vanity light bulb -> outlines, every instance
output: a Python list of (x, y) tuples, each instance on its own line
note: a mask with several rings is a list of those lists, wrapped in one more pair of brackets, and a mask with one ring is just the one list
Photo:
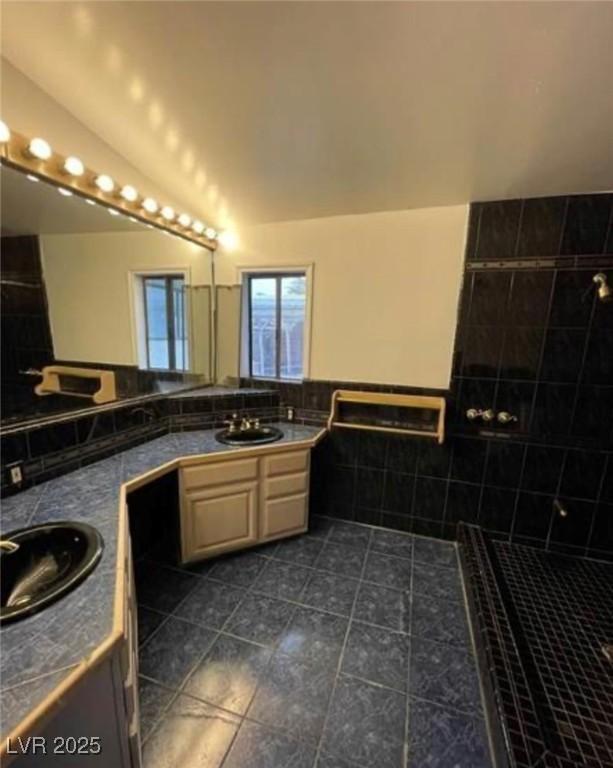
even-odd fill
[(151, 214), (155, 214), (158, 210), (158, 203), (152, 198), (148, 197), (143, 200), (142, 205), (143, 209), (147, 212)]
[(49, 159), (52, 154), (52, 150), (49, 144), (43, 138), (36, 137), (31, 140), (28, 146), (28, 150), (29, 154), (38, 159), (44, 161)]
[(69, 190), (65, 188), (60, 187), (59, 186), (58, 191), (61, 195), (68, 197), (72, 196), (73, 193)]
[(179, 216), (178, 221), (180, 225), (186, 228), (190, 226), (191, 222), (191, 218), (188, 214), (184, 213), (183, 213)]
[(103, 174), (96, 177), (95, 182), (96, 186), (103, 192), (108, 193), (112, 192), (115, 186), (113, 179), (109, 175)]
[(161, 214), (163, 218), (167, 221), (172, 221), (175, 217), (175, 213), (172, 207), (168, 206), (164, 206), (161, 210)]
[(120, 194), (123, 199), (129, 202), (134, 202), (137, 200), (138, 196), (137, 190), (133, 186), (129, 185), (125, 185), (121, 190)]
[(192, 229), (196, 234), (200, 235), (204, 232), (205, 226), (202, 221), (196, 220), (195, 220), (192, 225)]
[(6, 124), (0, 120), (0, 144), (6, 144), (10, 139), (10, 130)]
[(81, 160), (74, 156), (70, 156), (65, 159), (63, 167), (64, 172), (75, 177), (79, 177), (83, 175), (85, 169), (83, 164)]
[(205, 236), (209, 239), (213, 240), (217, 237), (217, 233), (215, 229), (208, 227), (205, 231)]

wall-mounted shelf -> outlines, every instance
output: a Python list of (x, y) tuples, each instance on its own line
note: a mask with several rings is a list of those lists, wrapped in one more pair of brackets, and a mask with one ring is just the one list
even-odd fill
[(331, 412), (328, 421), (328, 428), (343, 428), (367, 430), (424, 437), (436, 439), (440, 445), (444, 442), (445, 419), (445, 399), (441, 397), (394, 394), (346, 390), (336, 390), (332, 395)]
[[(56, 365), (54, 366), (45, 366), (41, 371), (42, 381), (35, 386), (35, 393), (40, 396), (45, 396), (56, 394), (85, 398), (91, 400), (97, 404), (102, 404), (117, 400), (114, 371)], [(86, 392), (65, 387), (67, 379), (99, 380), (99, 387), (93, 392)], [(65, 382), (62, 387), (62, 378)]]

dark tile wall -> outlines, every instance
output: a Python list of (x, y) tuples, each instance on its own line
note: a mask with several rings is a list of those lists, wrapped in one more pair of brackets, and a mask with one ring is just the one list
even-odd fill
[[(448, 393), (447, 439), (442, 447), (426, 439), (381, 436), (365, 432), (335, 431), (316, 449), (313, 461), (312, 509), (323, 514), (446, 538), (455, 538), (458, 521), (480, 524), (498, 537), (601, 557), (613, 557), (613, 302), (598, 302), (591, 277), (602, 270), (613, 287), (613, 195), (607, 194), (481, 203), (472, 206), (451, 384)], [(291, 404), (299, 419), (321, 423), (328, 416), (331, 392), (338, 388), (425, 393), (416, 389), (307, 380), (302, 384), (278, 383), (282, 408)], [(511, 412), (519, 421), (503, 427), (468, 422), (464, 414), (469, 407)], [(552, 511), (556, 497), (565, 505), (567, 518)]]
[[(152, 398), (140, 404), (112, 407), (87, 416), (65, 416), (44, 425), (5, 431), (0, 438), (2, 462), (2, 495), (19, 491), (74, 470), (170, 432), (221, 427), (230, 414), (257, 416), (264, 420), (277, 420), (279, 413), (276, 393), (247, 393), (222, 396), (166, 397)], [(23, 462), (25, 481), (21, 487), (9, 487), (6, 466), (17, 461)]]
[(2, 413), (6, 414), (31, 408), (40, 398), (34, 395), (33, 387), (36, 380), (19, 373), (30, 368), (38, 368), (53, 361), (53, 351), (48, 317), (46, 293), (42, 273), (38, 239), (32, 236), (2, 237), (0, 241), (1, 271), (2, 276), (1, 295), (1, 355), (2, 377)]

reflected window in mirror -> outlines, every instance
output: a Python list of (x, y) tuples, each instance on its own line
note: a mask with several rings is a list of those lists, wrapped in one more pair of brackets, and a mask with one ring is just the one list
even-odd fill
[(287, 380), (301, 380), (304, 376), (304, 348), (307, 295), (307, 281), (305, 273), (297, 272), (272, 274), (268, 272), (248, 274), (245, 286), (247, 296), (248, 322), (246, 327), (250, 377), (257, 378)]
[(189, 344), (186, 319), (185, 280), (182, 274), (154, 274), (140, 276), (142, 301), (143, 321), (138, 326), (143, 337), (139, 342), (139, 346), (144, 353), (144, 361), (141, 354), (141, 363), (149, 370), (187, 371), (189, 367)]

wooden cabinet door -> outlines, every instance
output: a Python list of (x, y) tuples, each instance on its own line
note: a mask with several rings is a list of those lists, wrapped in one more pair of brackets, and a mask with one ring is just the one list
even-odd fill
[(278, 538), (284, 535), (289, 535), (304, 532), (307, 528), (308, 494), (304, 493), (297, 495), (263, 500), (260, 521), (260, 539)]
[(220, 485), (198, 491), (186, 492), (183, 496), (181, 506), (181, 531), (183, 562), (193, 561), (254, 544), (258, 537), (258, 507), (257, 498), (258, 480), (249, 482)]

